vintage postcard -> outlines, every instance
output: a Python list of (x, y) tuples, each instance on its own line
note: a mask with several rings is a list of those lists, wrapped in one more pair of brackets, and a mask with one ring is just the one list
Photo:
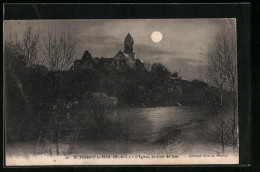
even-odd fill
[(237, 45), (236, 18), (195, 18), (193, 19), (86, 19), (42, 20), (4, 20), (4, 97), (5, 153), (6, 166), (73, 165), (182, 165), (205, 164), (239, 164), (238, 100), (237, 75)]

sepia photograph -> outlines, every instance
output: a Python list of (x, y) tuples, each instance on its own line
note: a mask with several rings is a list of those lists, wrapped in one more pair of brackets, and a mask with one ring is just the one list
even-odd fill
[(3, 25), (4, 110), (5, 158), (6, 166), (83, 165), (182, 165), (205, 164), (239, 164), (238, 87), (237, 62), (237, 39), (236, 18), (189, 18), (185, 19), (72, 19), (26, 20), (4, 20)]

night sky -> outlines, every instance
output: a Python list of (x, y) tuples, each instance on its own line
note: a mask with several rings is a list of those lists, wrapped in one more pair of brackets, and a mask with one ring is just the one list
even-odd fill
[[(181, 70), (182, 78), (187, 80), (198, 79), (203, 79), (202, 77), (207, 61), (207, 53), (209, 48), (214, 42), (215, 37), (219, 30), (226, 24), (235, 29), (235, 19), (90, 19), (80, 20), (76, 19), (74, 20), (28, 20), (4, 21), (4, 35), (5, 39), (11, 34), (15, 32), (20, 36), (23, 32), (26, 24), (28, 23), (34, 27), (34, 29), (43, 34), (49, 31), (58, 30), (62, 30), (62, 32), (69, 32), (73, 34), (77, 41), (77, 53), (74, 59), (80, 59), (82, 56), (85, 50), (89, 50), (93, 57), (114, 57), (119, 50), (124, 48), (124, 40), (127, 33), (131, 34), (135, 42), (134, 50), (138, 58), (140, 58), (145, 62), (160, 62), (166, 66), (171, 72)], [(152, 42), (151, 35), (154, 31), (158, 31), (162, 33), (163, 39), (159, 42)]]

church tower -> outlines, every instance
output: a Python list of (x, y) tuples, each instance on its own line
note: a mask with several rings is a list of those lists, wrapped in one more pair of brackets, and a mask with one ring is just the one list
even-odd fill
[(128, 54), (132, 59), (135, 59), (134, 46), (134, 41), (131, 35), (128, 33), (125, 39), (124, 44), (124, 53)]

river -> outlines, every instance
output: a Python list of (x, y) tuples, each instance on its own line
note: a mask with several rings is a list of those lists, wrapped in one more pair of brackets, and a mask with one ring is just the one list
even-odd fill
[[(178, 157), (183, 156), (188, 157), (192, 156), (196, 157), (207, 156), (216, 156), (220, 154), (221, 149), (214, 147), (220, 145), (209, 144), (207, 136), (205, 132), (209, 134), (206, 127), (209, 121), (208, 114), (204, 109), (196, 107), (155, 107), (151, 108), (133, 108), (110, 110), (84, 111), (71, 111), (69, 120), (66, 113), (46, 123), (45, 127), (35, 132), (40, 134), (33, 139), (19, 142), (14, 142), (6, 145), (6, 154), (11, 162), (18, 162), (17, 157), (29, 164), (34, 161), (40, 165), (43, 157), (50, 163), (56, 163), (56, 159), (61, 158), (59, 164), (66, 164), (70, 158), (73, 165), (75, 157), (78, 159), (83, 158), (80, 162), (84, 164), (89, 160), (84, 158), (98, 157), (107, 158), (115, 157), (128, 158), (139, 157), (138, 161), (145, 157)], [(226, 147), (226, 153), (230, 155), (235, 155), (237, 160), (238, 152), (234, 153), (231, 147)], [(31, 133), (33, 129), (25, 132)], [(55, 158), (53, 162), (50, 156)], [(54, 116), (50, 112), (49, 116)], [(96, 161), (93, 158), (93, 163)]]
[(93, 126), (91, 130), (95, 134), (90, 137), (90, 131), (89, 127), (82, 128), (79, 137), (76, 150), (77, 153), (87, 152), (100, 153), (132, 153), (137, 152), (150, 153), (154, 151), (163, 151), (177, 149), (179, 153), (183, 153), (183, 151), (191, 151), (197, 143), (200, 144), (201, 139), (199, 133), (201, 127), (202, 127), (207, 115), (204, 109), (186, 107), (157, 107), (153, 108), (136, 108), (117, 110), (114, 112), (105, 112), (101, 118), (104, 119), (105, 115), (106, 120), (93, 130)]
[[(36, 132), (35, 138), (7, 146), (7, 154), (23, 154), (47, 155), (96, 154), (135, 154), (139, 153), (148, 154), (160, 154), (165, 153), (184, 154), (188, 154), (192, 152), (200, 152), (204, 149), (203, 140), (201, 136), (201, 129), (207, 119), (207, 114), (204, 109), (189, 107), (155, 107), (151, 108), (132, 108), (122, 109), (85, 112), (75, 111), (71, 111), (69, 121), (66, 114), (62, 114), (59, 118), (46, 123), (44, 128)], [(26, 132), (30, 133), (35, 129)], [(54, 116), (49, 114), (50, 117)]]

